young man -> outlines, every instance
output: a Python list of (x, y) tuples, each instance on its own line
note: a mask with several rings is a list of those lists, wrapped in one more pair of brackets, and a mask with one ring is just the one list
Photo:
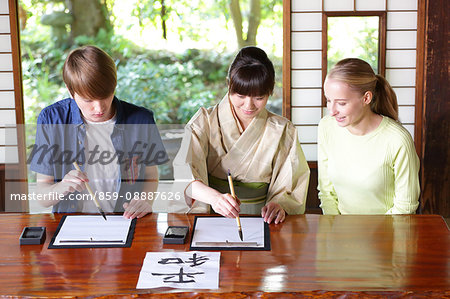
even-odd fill
[[(104, 212), (124, 212), (124, 217), (129, 218), (142, 217), (151, 211), (152, 195), (157, 188), (158, 182), (157, 165), (165, 163), (168, 159), (153, 117), (152, 111), (117, 99), (114, 94), (117, 83), (116, 67), (111, 57), (102, 50), (94, 46), (87, 46), (73, 50), (68, 56), (63, 66), (63, 79), (72, 98), (62, 100), (43, 109), (38, 118), (35, 145), (29, 159), (31, 170), (37, 172), (37, 191), (44, 197), (41, 203), (45, 206), (53, 206), (53, 212), (74, 212), (97, 213), (98, 210), (86, 188), (88, 182)], [(75, 170), (74, 161), (78, 163), (82, 171)]]

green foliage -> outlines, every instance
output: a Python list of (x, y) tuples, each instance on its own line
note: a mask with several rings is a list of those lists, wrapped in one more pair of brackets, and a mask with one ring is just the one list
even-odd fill
[[(349, 57), (356, 57), (364, 60), (370, 64), (377, 74), (378, 68), (378, 17), (369, 16), (371, 17), (336, 17), (328, 18), (328, 69), (332, 68), (339, 60)], [(352, 46), (349, 50), (349, 45)]]
[[(203, 28), (194, 25), (190, 16), (202, 14), (205, 18), (204, 11), (208, 9), (208, 4), (203, 0), (163, 0), (135, 0), (133, 7), (133, 16), (137, 17), (141, 28), (152, 26), (163, 33), (162, 23), (165, 22), (166, 30), (176, 35), (181, 42), (186, 36), (197, 41), (202, 36)], [(212, 16), (206, 16), (209, 18)]]
[(94, 45), (98, 47), (107, 51), (109, 55), (114, 58), (116, 62), (128, 59), (137, 55), (142, 54), (145, 50), (137, 46), (122, 36), (116, 35), (111, 31), (100, 29), (96, 37), (80, 36), (76, 37), (72, 49), (83, 46), (88, 45)]
[[(89, 44), (98, 46), (110, 54), (116, 63), (118, 71), (118, 84), (116, 95), (121, 99), (153, 110), (158, 124), (186, 124), (200, 107), (208, 107), (219, 101), (227, 92), (226, 79), (228, 68), (236, 52), (235, 45), (225, 33), (230, 30), (234, 33), (231, 23), (228, 0), (164, 0), (167, 9), (165, 15), (161, 16), (161, 0), (139, 0), (127, 1), (135, 10), (131, 13), (114, 10), (115, 5), (120, 1), (110, 0), (100, 0), (113, 28), (101, 28), (95, 37), (81, 36), (72, 37), (70, 25), (60, 26), (59, 36), (54, 27), (41, 24), (41, 16), (55, 12), (71, 13), (67, 5), (72, 1), (50, 0), (19, 0), (19, 4), (26, 10), (27, 19), (26, 27), (20, 31), (21, 43), (27, 150), (29, 154), (34, 141), (37, 117), (44, 107), (69, 96), (62, 80), (62, 66), (67, 55), (72, 49)], [(267, 50), (271, 47), (275, 54), (282, 44), (275, 36), (274, 28), (280, 29), (282, 17), (282, 0), (262, 0), (261, 22), (260, 29), (264, 27), (271, 37), (263, 34), (262, 42), (269, 41), (269, 45), (261, 46)], [(281, 76), (282, 62), (280, 57), (271, 56), (277, 73), (276, 89), (267, 106), (272, 111), (281, 113), (282, 83)], [(160, 37), (148, 36), (148, 29), (162, 31), (161, 20), (166, 20), (167, 33), (169, 42), (165, 43)], [(173, 178), (171, 166), (167, 164), (159, 167), (161, 177)], [(162, 136), (166, 145), (174, 137)], [(175, 146), (169, 154), (173, 156), (179, 148)], [(33, 172), (29, 172), (29, 182), (34, 181)], [(242, 0), (242, 5), (248, 7), (249, 0)], [(166, 48), (174, 50), (151, 50)], [(202, 49), (188, 49), (195, 46)]]
[(366, 19), (364, 22), (364, 28), (359, 32), (360, 34), (356, 37), (361, 48), (362, 52), (359, 57), (369, 63), (373, 69), (375, 73), (378, 73), (378, 28), (370, 27)]
[[(261, 20), (268, 19), (275, 19), (279, 20), (281, 25), (282, 20), (282, 16), (283, 0), (261, 0)], [(215, 0), (211, 11), (221, 14), (220, 13), (224, 15), (227, 20), (231, 18), (229, 8), (229, 0)], [(250, 0), (240, 0), (240, 5), (242, 10), (245, 11), (245, 14), (248, 14), (247, 10), (250, 5)]]
[(227, 90), (225, 81), (227, 61), (220, 64), (216, 54), (203, 53), (197, 50), (189, 50), (181, 55), (171, 55), (167, 52), (165, 57), (151, 57), (147, 54), (129, 60), (118, 68), (118, 85), (116, 95), (122, 99), (148, 108), (154, 111), (158, 123), (167, 124), (185, 124), (200, 107), (210, 106), (223, 96)]
[(47, 40), (47, 34), (38, 30), (28, 29), (21, 34), (22, 63), (23, 85), (25, 97), (26, 115), (31, 114), (26, 117), (26, 123), (35, 123), (36, 116), (34, 116), (34, 111), (39, 111), (44, 107), (54, 102), (56, 98), (60, 95), (60, 90), (63, 85), (61, 74), (62, 66), (64, 62), (63, 57), (65, 55), (63, 49), (54, 47), (54, 43), (51, 39)]
[(87, 44), (93, 44), (107, 50), (116, 62), (118, 69), (118, 78), (117, 97), (154, 110), (158, 123), (186, 123), (199, 108), (213, 104), (226, 93), (226, 75), (228, 66), (232, 58), (232, 54), (220, 53), (213, 51), (189, 49), (180, 54), (161, 51), (144, 50), (123, 38), (101, 29), (96, 38), (84, 36), (76, 37), (73, 47), (65, 49), (56, 48), (53, 41), (44, 41), (48, 35), (31, 30), (23, 32), (22, 39), (24, 92), (26, 109), (26, 123), (32, 124), (36, 123), (37, 117), (42, 108), (68, 96), (62, 80), (62, 67), (69, 50)]
[[(68, 96), (62, 78), (62, 67), (67, 54), (74, 48), (89, 44), (95, 45), (107, 51), (114, 59), (118, 68), (118, 83), (117, 94), (119, 98), (153, 109), (158, 123), (186, 123), (200, 107), (212, 105), (223, 97), (226, 92), (226, 78), (228, 67), (235, 53), (230, 53), (223, 50), (210, 50), (188, 49), (181, 53), (141, 48), (123, 36), (106, 29), (100, 29), (96, 37), (78, 36), (69, 44), (59, 44), (50, 27), (41, 24), (40, 17), (49, 11), (61, 11), (65, 4), (57, 1), (21, 0), (20, 2), (27, 11), (29, 18), (26, 28), (21, 31), (21, 41), (26, 123), (34, 124), (42, 108)], [(228, 7), (227, 1), (193, 0), (165, 0), (167, 16), (178, 20), (177, 26), (183, 27), (179, 34), (199, 38), (204, 29), (191, 25), (189, 15), (205, 19), (220, 19), (227, 15)], [(139, 11), (142, 20), (150, 19), (158, 15), (158, 0), (135, 0), (135, 12)], [(273, 98), (276, 104), (281, 97), (281, 58), (271, 57), (275, 65), (277, 76), (277, 85)], [(263, 4), (268, 10), (280, 12), (281, 0), (262, 0)], [(114, 5), (114, 0), (104, 0), (107, 9), (111, 12)], [(265, 17), (269, 17), (270, 12), (266, 12)], [(111, 21), (115, 20), (112, 14)]]
[(281, 0), (261, 0), (261, 5), (264, 9), (261, 10), (261, 15), (262, 19), (277, 19), (281, 21), (282, 23), (282, 17), (283, 1)]
[[(235, 35), (235, 30), (229, 27), (233, 26), (231, 22), (230, 5), (229, 0), (134, 0), (130, 4), (133, 8), (132, 15), (138, 19), (140, 28), (142, 31), (150, 27), (155, 29), (163, 35), (163, 20), (166, 27), (167, 35), (167, 39), (172, 39), (196, 41), (202, 40), (207, 36), (214, 35), (217, 27), (224, 27), (232, 31)], [(281, 28), (283, 7), (282, 0), (261, 0), (261, 21), (260, 25), (266, 24), (267, 28), (271, 28), (276, 27)], [(239, 0), (242, 11), (242, 15), (245, 21), (248, 20), (248, 16), (255, 13), (250, 10), (250, 0)], [(205, 25), (211, 20), (214, 20), (216, 26)], [(248, 26), (248, 22), (244, 21), (242, 25), (245, 27)], [(225, 44), (230, 41), (224, 41)]]

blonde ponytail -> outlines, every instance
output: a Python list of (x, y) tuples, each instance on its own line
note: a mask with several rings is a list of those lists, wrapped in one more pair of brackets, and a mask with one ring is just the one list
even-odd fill
[(398, 121), (398, 106), (396, 94), (389, 83), (384, 77), (380, 75), (376, 75), (377, 81), (375, 88), (374, 96), (371, 103), (371, 110), (375, 113), (387, 116), (397, 121)]
[(349, 85), (353, 89), (363, 94), (368, 91), (372, 92), (373, 96), (370, 106), (372, 112), (386, 116), (398, 121), (398, 108), (397, 99), (394, 91), (386, 79), (380, 75), (376, 75), (370, 65), (363, 60), (356, 58), (347, 58), (338, 62), (328, 73), (327, 78), (332, 78), (343, 82)]

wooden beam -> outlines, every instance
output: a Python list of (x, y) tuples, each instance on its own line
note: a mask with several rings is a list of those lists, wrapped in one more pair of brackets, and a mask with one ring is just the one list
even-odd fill
[(446, 0), (426, 0), (426, 10), (425, 71), (424, 99), (423, 112), (423, 150), (421, 158), (422, 165), (421, 178), (422, 185), (421, 206), (423, 213), (438, 214), (444, 217), (450, 217), (450, 185), (449, 181), (450, 171), (450, 153), (449, 149), (450, 131), (449, 115), (450, 111), (448, 71), (449, 53), (448, 45), (449, 37), (449, 20), (450, 2)]
[(283, 57), (282, 74), (283, 78), (282, 81), (283, 87), (283, 91), (282, 112), (283, 116), (291, 120), (291, 1), (283, 1)]

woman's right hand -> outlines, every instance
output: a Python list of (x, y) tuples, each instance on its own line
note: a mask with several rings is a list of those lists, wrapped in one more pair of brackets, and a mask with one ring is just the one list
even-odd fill
[(86, 189), (86, 187), (85, 182), (89, 181), (85, 173), (81, 172), (77, 170), (72, 170), (66, 174), (62, 180), (62, 181), (56, 184), (55, 189), (56, 192), (64, 195), (77, 191), (81, 192), (82, 191)]
[(240, 209), (239, 204), (240, 206), (240, 201), (232, 196), (228, 193), (224, 194), (218, 193), (220, 194), (215, 195), (211, 201), (211, 205), (215, 212), (216, 212), (227, 218), (235, 218), (239, 215)]

